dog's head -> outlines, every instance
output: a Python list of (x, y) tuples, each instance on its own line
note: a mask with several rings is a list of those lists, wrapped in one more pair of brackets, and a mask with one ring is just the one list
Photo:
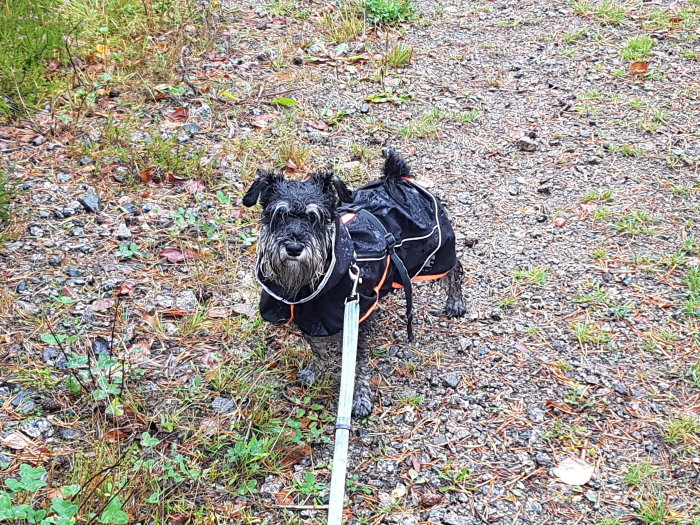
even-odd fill
[(287, 181), (280, 172), (260, 172), (243, 198), (243, 204), (250, 207), (259, 202), (263, 206), (259, 239), (259, 267), (264, 278), (278, 285), (290, 296), (295, 296), (299, 290), (308, 285), (314, 287), (323, 277), (330, 261), (335, 235), (337, 208), (341, 202), (350, 202), (352, 197), (348, 187), (330, 171), (318, 172), (305, 181)]

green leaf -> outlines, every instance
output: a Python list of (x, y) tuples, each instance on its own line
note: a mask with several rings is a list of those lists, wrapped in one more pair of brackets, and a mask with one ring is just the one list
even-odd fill
[(149, 447), (154, 446), (160, 443), (160, 440), (154, 437), (151, 437), (149, 433), (147, 432), (143, 432), (141, 438), (141, 445), (145, 447)]
[(27, 491), (34, 492), (47, 484), (40, 478), (46, 474), (46, 470), (42, 468), (34, 468), (27, 464), (24, 463), (20, 465), (20, 481), (11, 478), (6, 480), (5, 483), (13, 492)]
[(110, 501), (98, 519), (99, 522), (105, 524), (114, 524), (118, 525), (127, 524), (129, 521), (129, 517), (122, 509), (122, 504), (118, 496), (114, 496)]
[(62, 498), (58, 497), (54, 497), (52, 500), (51, 510), (61, 517), (68, 518), (73, 517), (77, 514), (79, 507), (75, 504), (70, 501), (67, 501)]
[(220, 190), (217, 190), (216, 194), (215, 194), (218, 201), (223, 204), (227, 204), (231, 202), (231, 197), (225, 194)]
[(293, 106), (298, 104), (298, 102), (292, 99), (285, 97), (280, 97), (273, 100), (272, 103), (275, 103), (284, 106)]
[(236, 101), (240, 100), (240, 98), (234, 94), (228, 91), (224, 91), (220, 93), (227, 98)]
[(51, 334), (43, 334), (40, 336), (40, 340), (45, 343), (52, 345), (58, 345), (66, 339), (66, 335), (61, 335), (55, 336)]
[(47, 515), (47, 511), (43, 509), (37, 510), (31, 509), (31, 511), (27, 513), (27, 521), (30, 523), (37, 523), (43, 519)]
[(78, 484), (70, 484), (72, 485), (68, 485), (61, 488), (61, 492), (65, 498), (70, 498), (74, 496), (80, 492), (81, 488), (82, 487)]

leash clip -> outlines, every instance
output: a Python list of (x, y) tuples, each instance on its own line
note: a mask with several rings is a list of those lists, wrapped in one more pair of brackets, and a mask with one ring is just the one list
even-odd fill
[(353, 262), (350, 267), (348, 271), (353, 283), (352, 289), (350, 295), (347, 297), (346, 302), (350, 301), (357, 300), (357, 291), (358, 285), (360, 281), (360, 275), (359, 268), (355, 262)]

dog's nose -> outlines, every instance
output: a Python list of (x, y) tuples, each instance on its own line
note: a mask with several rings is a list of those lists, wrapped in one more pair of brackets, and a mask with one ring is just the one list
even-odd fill
[(304, 248), (303, 244), (296, 242), (292, 242), (285, 244), (285, 249), (287, 254), (292, 257), (298, 257), (302, 252)]

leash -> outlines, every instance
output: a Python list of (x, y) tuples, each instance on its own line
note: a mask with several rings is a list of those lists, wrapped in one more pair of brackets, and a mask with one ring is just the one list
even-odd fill
[(351, 429), (351, 415), (355, 378), (359, 323), (359, 298), (357, 292), (359, 277), (359, 268), (354, 263), (349, 270), (353, 283), (351, 295), (345, 300), (344, 315), (341, 380), (335, 436), (335, 442), (329, 500), (328, 525), (341, 525), (343, 512), (348, 453), (349, 438)]

